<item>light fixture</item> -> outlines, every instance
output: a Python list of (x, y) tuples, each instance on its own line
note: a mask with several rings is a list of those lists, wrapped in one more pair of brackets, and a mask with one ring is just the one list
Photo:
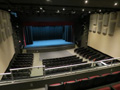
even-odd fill
[(87, 12), (90, 13), (91, 13), (91, 11)]
[(115, 1), (114, 6), (117, 6), (119, 4), (116, 2)]
[(36, 11), (38, 13), (41, 11)]
[(45, 12), (45, 10), (42, 11)]
[(9, 13), (11, 10), (12, 9), (8, 9)]
[(83, 8), (82, 11), (85, 11)]
[(56, 13), (60, 13), (60, 10), (57, 10)]
[(71, 11), (72, 14), (75, 14), (77, 12), (75, 11)]
[(45, 1), (50, 2), (52, 0), (47, 0)]
[(98, 11), (101, 12), (101, 10)]
[(63, 11), (65, 11), (65, 8), (63, 8)]
[(40, 7), (40, 11), (41, 10), (44, 8)]
[(89, 3), (88, 2), (88, 0), (85, 0), (85, 4)]

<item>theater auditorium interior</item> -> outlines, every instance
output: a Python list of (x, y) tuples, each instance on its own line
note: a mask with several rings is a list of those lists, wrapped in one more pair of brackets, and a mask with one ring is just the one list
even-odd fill
[(0, 90), (120, 90), (120, 0), (0, 0)]

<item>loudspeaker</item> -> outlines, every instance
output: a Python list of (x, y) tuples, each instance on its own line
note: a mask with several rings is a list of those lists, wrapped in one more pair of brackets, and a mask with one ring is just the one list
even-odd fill
[(108, 34), (111, 35), (113, 35), (115, 30), (116, 22), (110, 22), (109, 30)]

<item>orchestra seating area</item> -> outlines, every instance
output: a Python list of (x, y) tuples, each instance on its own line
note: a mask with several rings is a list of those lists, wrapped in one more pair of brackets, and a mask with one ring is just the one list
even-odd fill
[[(33, 63), (33, 54), (19, 54), (14, 58), (16, 59), (12, 61), (10, 66), (9, 66), (8, 70), (16, 68), (20, 68), (31, 67)], [(23, 70), (19, 70), (13, 71), (14, 80), (15, 79), (28, 78), (30, 77), (31, 71), (32, 70), (24, 69)], [(5, 80), (9, 79), (9, 76), (6, 77), (5, 75), (3, 78), (3, 80)], [(11, 77), (11, 76), (10, 75), (10, 77)]]
[[(53, 84), (51, 84), (46, 87), (47, 90), (84, 90), (88, 89), (93, 90), (120, 90), (120, 84), (117, 84), (112, 86), (99, 89), (93, 89), (91, 88), (95, 88), (97, 87), (106, 85), (116, 82), (120, 81), (120, 76), (119, 78), (120, 74), (120, 71), (114, 71), (116, 72), (101, 74), (103, 75), (97, 75), (84, 78), (80, 79), (78, 79), (70, 81), (63, 82), (59, 83), (60, 82)], [(110, 87), (114, 88), (115, 89), (110, 89), (111, 88)], [(109, 88), (109, 89), (105, 89), (108, 88)]]
[[(60, 67), (64, 66), (63, 67), (65, 66), (79, 64), (87, 63), (87, 61), (83, 61), (83, 59), (78, 59), (80, 58), (75, 55), (71, 56), (69, 56), (60, 58), (46, 59), (43, 60), (43, 66), (44, 64), (46, 68), (51, 68)], [(46, 71), (46, 74), (50, 74), (64, 72), (70, 71), (70, 67), (64, 67), (66, 68), (62, 68), (54, 69)], [(85, 65), (73, 67), (73, 70), (83, 69), (91, 67), (91, 64), (85, 64)]]

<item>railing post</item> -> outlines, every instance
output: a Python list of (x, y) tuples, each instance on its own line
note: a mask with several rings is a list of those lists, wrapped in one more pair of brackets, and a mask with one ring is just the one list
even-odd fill
[(70, 72), (72, 72), (72, 65), (70, 68)]
[(13, 73), (10, 69), (11, 75), (12, 82), (14, 82), (14, 78)]

